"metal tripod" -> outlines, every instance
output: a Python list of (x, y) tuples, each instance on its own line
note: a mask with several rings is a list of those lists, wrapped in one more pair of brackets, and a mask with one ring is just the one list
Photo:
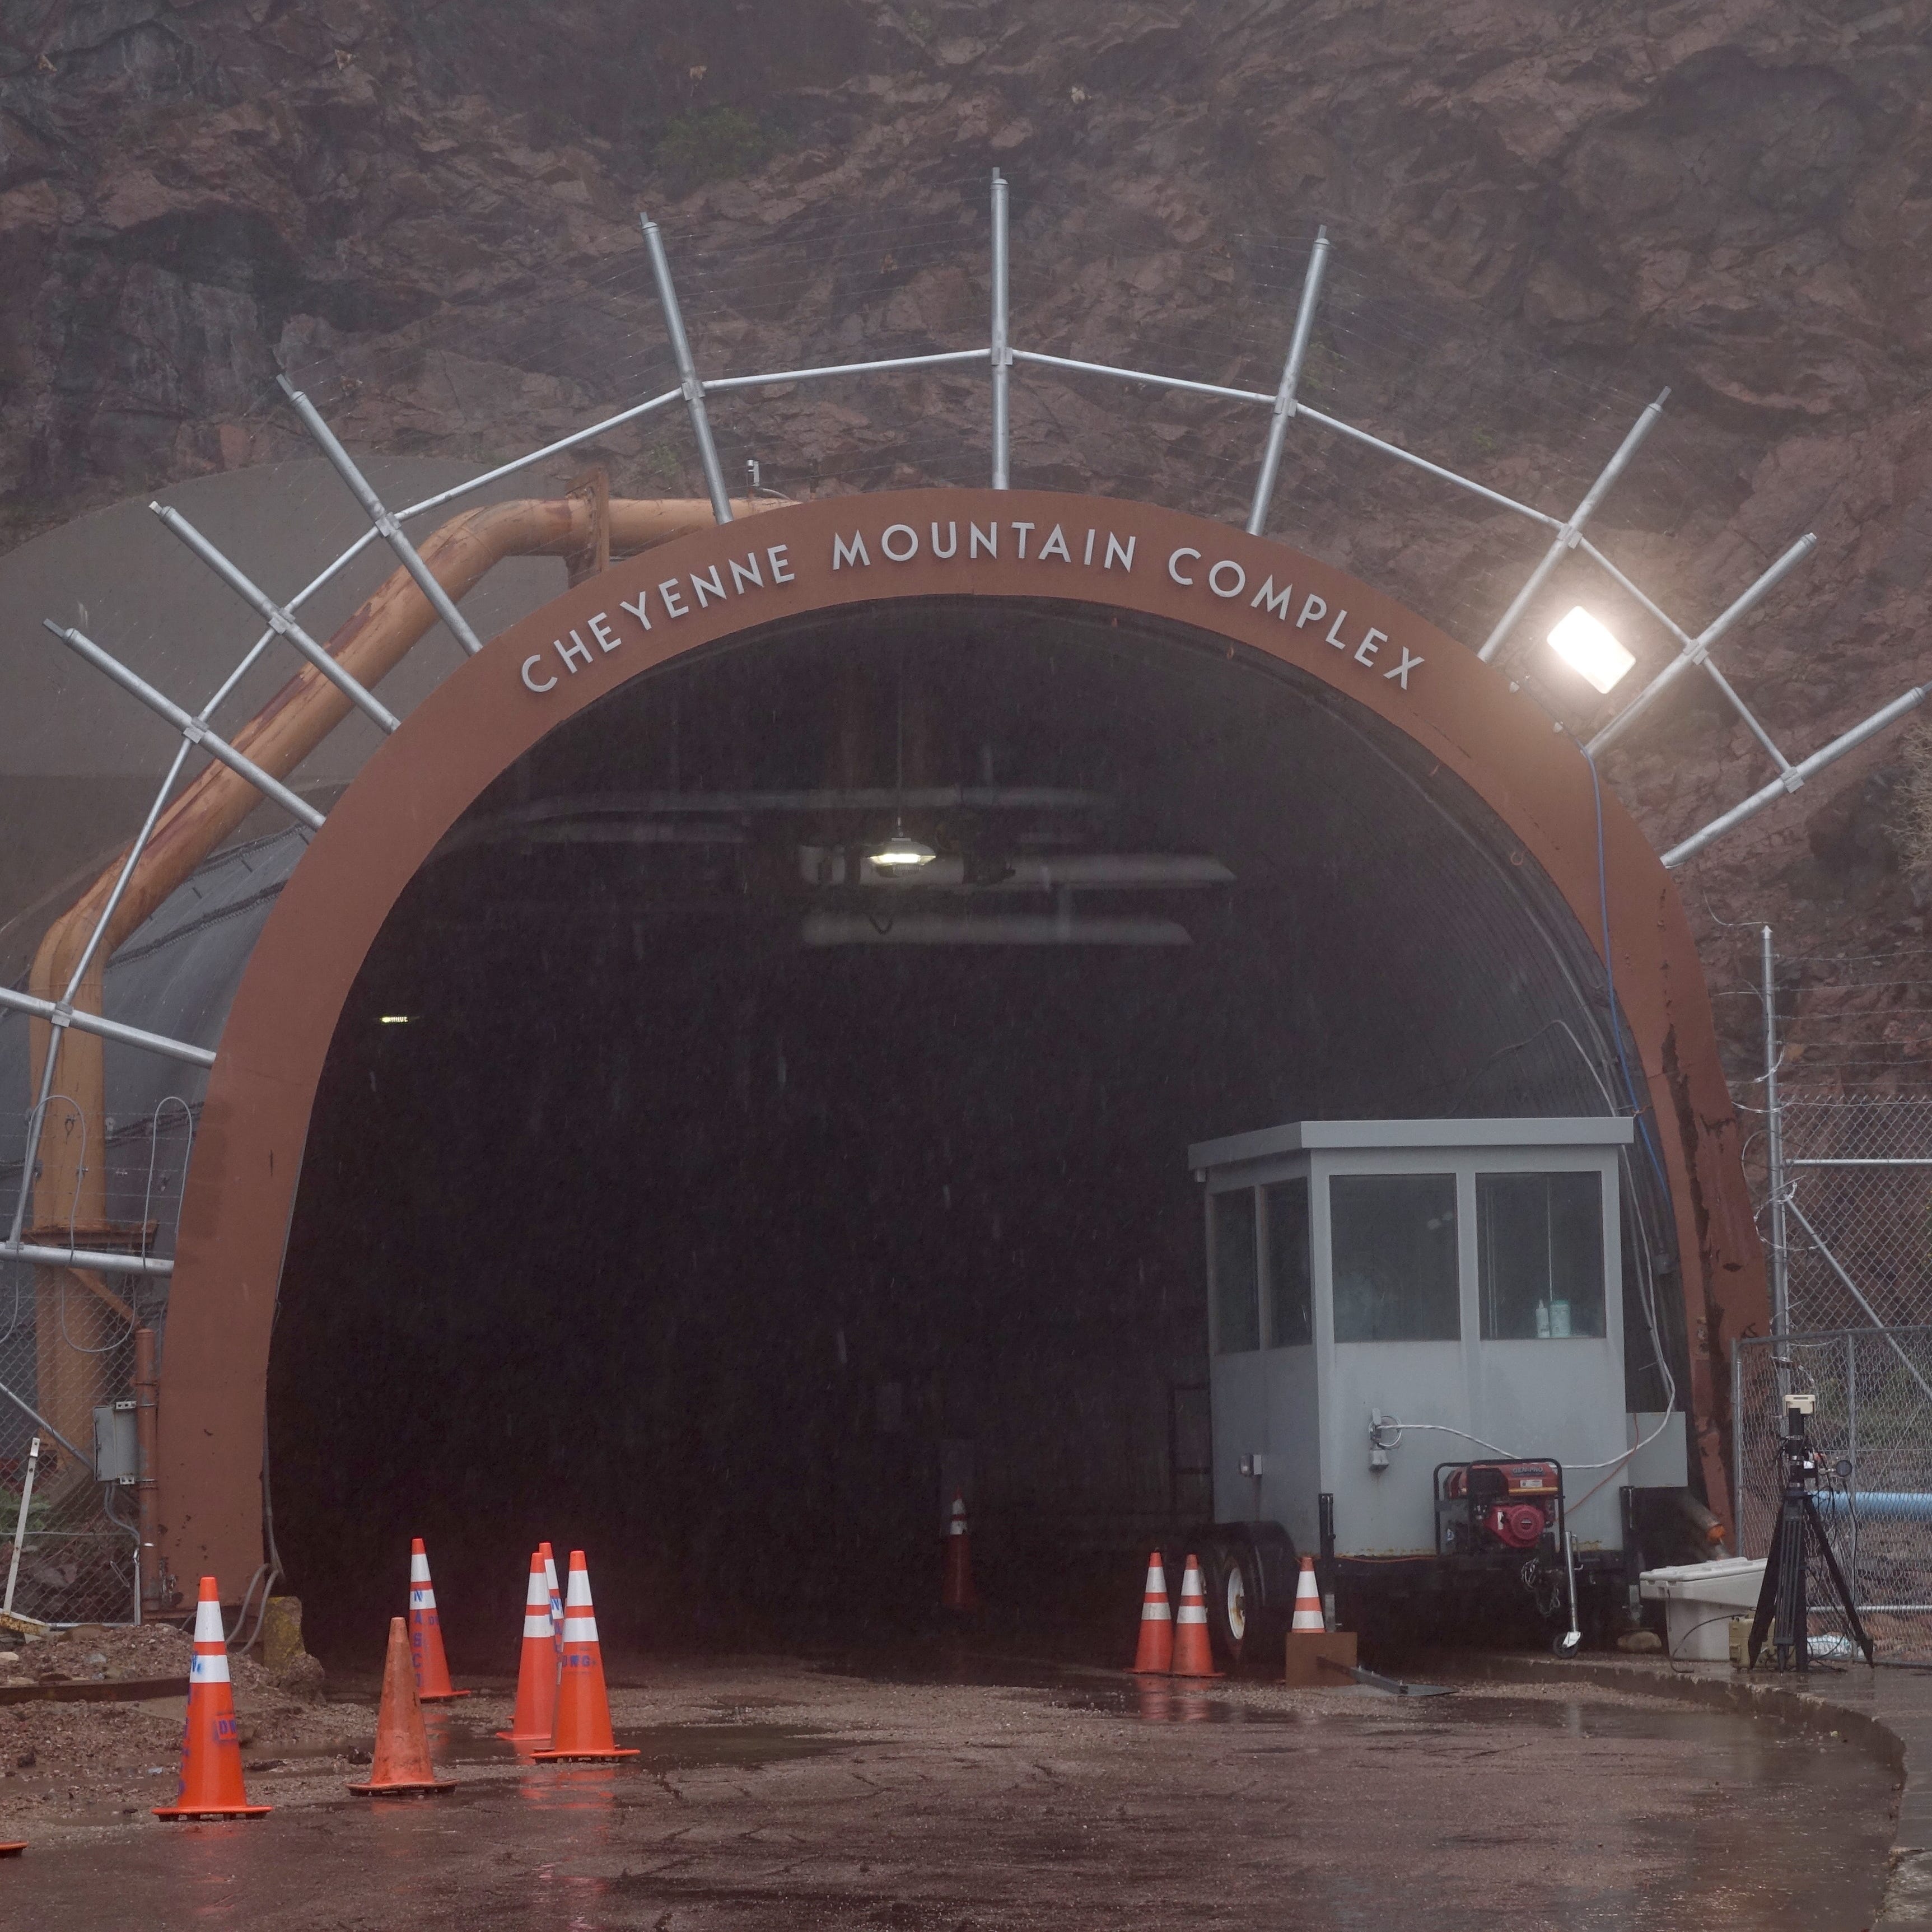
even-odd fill
[(1749, 1637), (1748, 1661), (1755, 1668), (1768, 1629), (1777, 1668), (1807, 1671), (1810, 1668), (1808, 1583), (1810, 1556), (1816, 1552), (1852, 1636), (1869, 1666), (1874, 1661), (1873, 1646), (1824, 1532), (1814, 1497), (1821, 1466), (1808, 1439), (1807, 1419), (1816, 1405), (1814, 1395), (1789, 1394), (1786, 1400), (1786, 1432), (1779, 1444), (1784, 1480), (1782, 1498)]

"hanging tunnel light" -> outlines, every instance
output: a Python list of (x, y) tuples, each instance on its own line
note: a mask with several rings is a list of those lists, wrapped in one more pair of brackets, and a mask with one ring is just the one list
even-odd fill
[(1606, 626), (1580, 606), (1574, 608), (1548, 634), (1548, 642), (1558, 656), (1600, 693), (1607, 694), (1634, 665), (1634, 657)]
[(896, 818), (894, 833), (884, 843), (868, 855), (872, 866), (886, 871), (910, 873), (932, 862), (937, 855), (933, 848), (904, 833), (902, 822)]

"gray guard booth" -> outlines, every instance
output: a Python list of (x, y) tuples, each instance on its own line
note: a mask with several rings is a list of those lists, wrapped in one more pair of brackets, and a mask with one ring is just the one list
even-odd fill
[(1443, 1462), (1555, 1458), (1564, 1465), (1573, 1543), (1578, 1552), (1622, 1550), (1621, 1486), (1682, 1486), (1685, 1443), (1681, 1413), (1640, 1456), (1613, 1472), (1607, 1467), (1665, 1420), (1626, 1409), (1618, 1150), (1632, 1141), (1631, 1120), (1612, 1117), (1300, 1122), (1191, 1147), (1188, 1162), (1206, 1190), (1214, 1508), (1217, 1522), (1279, 1522), (1303, 1552), (1318, 1549), (1320, 1495), (1333, 1496), (1336, 1553), (1345, 1558), (1435, 1556), (1434, 1471)]

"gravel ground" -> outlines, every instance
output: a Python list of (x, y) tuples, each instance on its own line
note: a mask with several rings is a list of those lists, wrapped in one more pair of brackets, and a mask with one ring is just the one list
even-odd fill
[(32, 1757), (0, 1782), (0, 1833), (32, 1840), (26, 1857), (0, 1868), (0, 1920), (81, 1932), (130, 1925), (451, 1928), (652, 1928), (655, 1932), (879, 1926), (974, 1932), (1013, 1927), (1368, 1926), (1399, 1912), (1438, 1932), (1534, 1928), (1587, 1932), (1798, 1924), (1821, 1932), (1870, 1924), (1889, 1838), (1890, 1776), (1862, 1750), (1757, 1719), (1689, 1709), (1661, 1697), (1474, 1684), (1428, 1702), (1239, 1682), (1195, 1690), (1106, 1673), (1036, 1670), (954, 1654), (852, 1672), (783, 1658), (611, 1666), (619, 1736), (643, 1754), (619, 1768), (531, 1766), (490, 1736), (509, 1716), (508, 1684), (430, 1714), (437, 1761), (459, 1787), (446, 1798), (374, 1804), (344, 1793), (372, 1738), (374, 1710), (362, 1696), (297, 1695), (248, 1666), (237, 1676), (250, 1796), (276, 1814), (253, 1823), (164, 1827), (145, 1810), (171, 1794), (180, 1706), (35, 1705), (0, 1708), (0, 1750)]

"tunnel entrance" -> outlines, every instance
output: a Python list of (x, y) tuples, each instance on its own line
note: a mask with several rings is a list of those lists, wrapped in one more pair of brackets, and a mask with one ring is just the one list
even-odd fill
[[(987, 1595), (1075, 1606), (1085, 1578), (1208, 1512), (1205, 1306), (1190, 1142), (1294, 1118), (1600, 1113), (1615, 1074), (1600, 964), (1566, 904), (1506, 826), (1405, 738), (1306, 674), (1162, 620), (1073, 605), (925, 600), (798, 617), (630, 681), (553, 731), (474, 804), (395, 904), (343, 1011), (316, 1098), (283, 1278), (267, 1394), (274, 1535), (323, 1649), (381, 1626), (408, 1535), (430, 1540), (453, 1644), (500, 1661), (536, 1538), (591, 1550), (607, 1635), (732, 1643), (914, 1624), (934, 1601), (943, 1499), (968, 1492)], [(898, 818), (940, 856), (908, 884), (880, 880), (866, 860)], [(1658, 1406), (1648, 1342), (1632, 1340), (1630, 1406)]]

